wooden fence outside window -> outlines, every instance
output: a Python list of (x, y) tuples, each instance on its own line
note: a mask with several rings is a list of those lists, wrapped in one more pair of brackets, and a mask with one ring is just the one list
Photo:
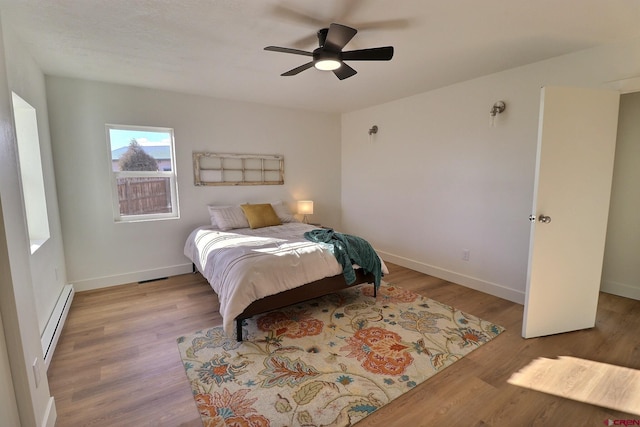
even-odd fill
[(118, 191), (120, 211), (120, 215), (139, 215), (171, 212), (171, 201), (170, 178), (120, 178), (118, 181)]

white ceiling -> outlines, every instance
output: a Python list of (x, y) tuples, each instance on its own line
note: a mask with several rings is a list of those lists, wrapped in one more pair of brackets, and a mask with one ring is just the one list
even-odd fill
[[(4, 26), (12, 26), (46, 74), (118, 83), (290, 107), (331, 112), (346, 112), (386, 102), (487, 74), (594, 46), (640, 36), (640, 1), (632, 0), (305, 0), (0, 0)], [(309, 61), (309, 57), (264, 51), (265, 46), (274, 45), (311, 51), (317, 46), (316, 31), (332, 22), (340, 23), (360, 30), (344, 50), (393, 45), (396, 51), (391, 62), (350, 62), (359, 74), (340, 82), (331, 72), (322, 72), (312, 68), (292, 77), (280, 77), (281, 73)]]

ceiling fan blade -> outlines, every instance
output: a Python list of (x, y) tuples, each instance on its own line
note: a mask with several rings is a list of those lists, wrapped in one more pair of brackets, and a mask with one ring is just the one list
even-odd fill
[(279, 5), (277, 5), (272, 8), (272, 13), (281, 17), (285, 19), (303, 23), (308, 24), (314, 27), (318, 27), (325, 26), (327, 22), (316, 18), (304, 12), (301, 12), (290, 7)]
[(358, 9), (362, 8), (364, 3), (366, 3), (366, 0), (352, 0), (348, 1), (339, 2), (341, 7), (339, 12), (335, 14), (337, 20), (344, 22), (348, 22), (352, 21), (351, 16), (358, 13)]
[(367, 49), (357, 50), (342, 52), (342, 60), (368, 60), (387, 61), (392, 59), (394, 52), (394, 48), (391, 46), (387, 46), (385, 47), (371, 48)]
[(357, 30), (353, 28), (345, 26), (340, 24), (332, 23), (329, 28), (324, 45), (324, 47), (337, 52), (342, 50), (343, 47), (354, 37), (357, 32)]
[(290, 70), (280, 75), (283, 76), (292, 76), (296, 75), (301, 72), (310, 68), (313, 66), (313, 62), (310, 62)]
[(314, 33), (301, 38), (296, 40), (289, 43), (288, 44), (295, 48), (302, 48), (314, 46), (314, 48), (319, 46), (318, 45), (318, 38), (317, 34)]
[(313, 56), (313, 53), (297, 49), (273, 46), (268, 46), (264, 48), (264, 50), (277, 52), (295, 54), (307, 56)]
[(351, 23), (361, 31), (382, 29), (393, 30), (400, 29), (404, 29), (409, 27), (411, 23), (409, 19), (389, 19), (391, 20), (372, 21), (360, 23)]
[(348, 65), (344, 63), (342, 63), (341, 67), (333, 71), (336, 76), (337, 77), (341, 80), (343, 80), (357, 74), (357, 71)]

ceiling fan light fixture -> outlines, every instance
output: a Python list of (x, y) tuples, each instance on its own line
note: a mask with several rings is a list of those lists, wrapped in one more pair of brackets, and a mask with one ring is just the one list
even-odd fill
[(325, 59), (314, 62), (314, 65), (316, 69), (324, 71), (332, 71), (337, 69), (341, 67), (341, 62), (337, 60), (331, 59)]
[(319, 47), (311, 52), (290, 48), (274, 46), (266, 46), (264, 50), (307, 56), (311, 56), (312, 60), (304, 64), (285, 72), (280, 76), (293, 76), (312, 67), (324, 71), (332, 71), (338, 79), (342, 80), (354, 76), (358, 72), (343, 61), (389, 61), (393, 56), (393, 46), (353, 50), (344, 52), (343, 49), (358, 31), (356, 29), (339, 24), (333, 23), (327, 28), (320, 29), (317, 34)]

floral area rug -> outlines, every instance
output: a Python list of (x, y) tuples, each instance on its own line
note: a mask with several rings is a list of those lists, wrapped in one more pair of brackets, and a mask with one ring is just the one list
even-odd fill
[(359, 285), (341, 292), (253, 317), (243, 322), (245, 341), (241, 343), (224, 335), (221, 326), (178, 338), (178, 345), (195, 400), (205, 426), (347, 426), (352, 425), (500, 334), (504, 328), (395, 286), (383, 283), (374, 299), (372, 285)]

